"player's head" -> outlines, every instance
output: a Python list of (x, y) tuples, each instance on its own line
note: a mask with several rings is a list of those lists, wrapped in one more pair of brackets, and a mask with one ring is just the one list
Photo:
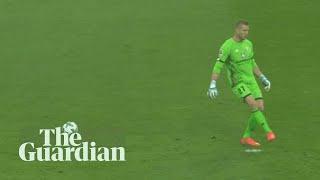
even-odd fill
[(235, 35), (241, 40), (243, 40), (247, 38), (249, 31), (249, 25), (248, 21), (244, 20), (240, 20), (236, 22), (235, 27)]

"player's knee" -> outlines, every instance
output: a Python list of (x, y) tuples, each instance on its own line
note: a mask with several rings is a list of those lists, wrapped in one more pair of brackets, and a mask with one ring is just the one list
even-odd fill
[(260, 111), (264, 111), (264, 105), (263, 104), (259, 104), (258, 107), (258, 108)]
[(256, 101), (252, 102), (251, 106), (253, 110), (257, 110), (257, 109), (261, 111), (264, 111), (264, 104)]
[(248, 103), (251, 108), (254, 109), (259, 109), (259, 103), (258, 105), (257, 101), (254, 100)]
[(260, 111), (264, 111), (264, 105), (263, 101), (258, 101), (258, 108)]
[(263, 102), (258, 101), (251, 97), (248, 97), (246, 100), (246, 101), (249, 106), (253, 111), (258, 110), (262, 110), (264, 109), (263, 104)]

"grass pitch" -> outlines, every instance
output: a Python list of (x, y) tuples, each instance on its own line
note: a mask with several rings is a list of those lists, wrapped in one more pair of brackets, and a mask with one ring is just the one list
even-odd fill
[[(1, 179), (31, 180), (36, 179), (52, 180), (63, 179), (144, 179), (149, 180), (186, 179), (319, 179), (320, 144), (317, 136), (320, 125), (318, 69), (320, 56), (317, 46), (320, 27), (318, 20), (319, 1), (313, 0), (304, 2), (295, 0), (260, 1), (212, 0), (187, 1), (169, 0), (155, 1), (103, 0), (54, 1), (32, 0), (25, 1), (5, 0), (0, 2), (1, 39), (0, 48), (1, 116), (0, 136)], [(273, 143), (267, 144), (261, 131), (256, 135), (263, 144), (261, 153), (245, 153), (246, 148), (239, 145), (239, 140), (244, 129), (249, 113), (245, 105), (235, 98), (223, 77), (218, 82), (220, 97), (213, 103), (206, 96), (212, 65), (222, 42), (231, 36), (234, 22), (242, 17), (250, 22), (250, 38), (254, 43), (256, 61), (272, 83), (271, 93), (264, 93), (267, 119), (279, 138)], [(18, 147), (25, 141), (43, 142), (42, 137), (38, 135), (39, 129), (59, 126), (68, 121), (77, 121), (83, 139), (93, 141), (102, 146), (125, 146), (127, 162), (59, 162), (24, 162), (18, 158)]]

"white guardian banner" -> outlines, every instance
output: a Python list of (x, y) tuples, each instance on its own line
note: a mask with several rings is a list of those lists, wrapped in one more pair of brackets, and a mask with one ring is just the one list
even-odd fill
[(24, 161), (125, 161), (125, 147), (113, 147), (109, 148), (105, 147), (97, 147), (96, 142), (82, 142), (82, 138), (80, 134), (76, 132), (69, 133), (62, 132), (61, 127), (58, 127), (53, 129), (40, 129), (39, 134), (43, 136), (43, 141), (44, 143), (40, 146), (35, 145), (35, 143), (31, 142), (26, 142), (20, 145), (19, 150), (19, 157)]

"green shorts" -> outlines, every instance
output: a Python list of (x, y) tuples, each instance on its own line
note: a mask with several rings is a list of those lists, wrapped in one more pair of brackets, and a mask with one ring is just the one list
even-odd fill
[(260, 89), (257, 83), (255, 82), (251, 82), (253, 83), (239, 83), (235, 86), (232, 89), (232, 91), (237, 97), (245, 99), (246, 97), (251, 95), (256, 99), (263, 99), (263, 97)]

